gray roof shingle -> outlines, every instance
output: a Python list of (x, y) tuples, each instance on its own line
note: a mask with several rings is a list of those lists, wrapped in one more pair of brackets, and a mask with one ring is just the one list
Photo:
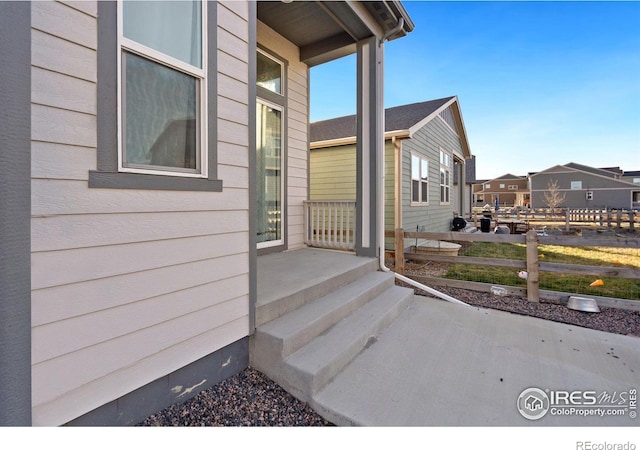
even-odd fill
[[(406, 130), (422, 120), (431, 114), (454, 97), (452, 96), (440, 99), (388, 108), (385, 111), (385, 132), (399, 130)], [(356, 115), (350, 115), (311, 123), (310, 128), (310, 138), (311, 142), (330, 140), (352, 137), (356, 135)]]

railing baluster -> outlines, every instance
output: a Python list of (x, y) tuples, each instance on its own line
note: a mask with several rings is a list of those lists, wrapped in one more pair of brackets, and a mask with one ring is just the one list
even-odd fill
[(355, 223), (352, 223), (352, 218), (355, 217), (355, 201), (315, 201), (312, 200), (304, 202), (305, 213), (304, 213), (306, 233), (305, 244), (312, 246), (330, 248), (334, 248), (353, 249), (355, 240)]

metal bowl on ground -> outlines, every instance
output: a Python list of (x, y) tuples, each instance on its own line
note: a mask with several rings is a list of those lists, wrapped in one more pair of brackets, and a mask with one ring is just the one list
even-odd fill
[(593, 312), (597, 313), (601, 311), (600, 310), (595, 299), (576, 296), (570, 296), (566, 306), (570, 309), (586, 312)]

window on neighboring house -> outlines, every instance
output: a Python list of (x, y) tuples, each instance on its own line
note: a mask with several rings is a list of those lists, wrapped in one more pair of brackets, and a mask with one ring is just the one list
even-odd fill
[(516, 185), (508, 185), (508, 189), (511, 190), (517, 190), (518, 188), (518, 186)]
[(449, 203), (450, 201), (451, 168), (451, 156), (442, 150), (440, 150), (440, 203)]
[(505, 188), (505, 184), (504, 183), (500, 183), (499, 186), (500, 189), (504, 189)]
[(573, 190), (577, 190), (582, 189), (582, 181), (571, 181), (570, 186), (571, 189)]
[(485, 189), (489, 189), (491, 188), (491, 184), (488, 183), (485, 185)]
[(636, 184), (640, 184), (640, 178), (633, 178), (633, 183)]
[(207, 2), (197, 1), (168, 2), (164, 1), (125, 1), (116, 3), (99, 1), (98, 108), (98, 170), (90, 173), (89, 187), (99, 187), (220, 191), (222, 182), (216, 179), (215, 145), (211, 142), (215, 136), (215, 60), (216, 48), (215, 33), (207, 33), (208, 26), (215, 28), (215, 8), (207, 7)]
[(411, 187), (412, 203), (420, 203), (424, 204), (428, 203), (428, 160), (413, 154), (411, 156), (411, 172), (412, 182)]

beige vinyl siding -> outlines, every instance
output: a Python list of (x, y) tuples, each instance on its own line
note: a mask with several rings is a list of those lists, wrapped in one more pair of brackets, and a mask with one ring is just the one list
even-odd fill
[(308, 197), (308, 178), (307, 174), (308, 160), (308, 104), (309, 100), (308, 89), (308, 67), (299, 60), (299, 48), (259, 21), (257, 27), (257, 37), (258, 43), (280, 58), (285, 60), (287, 64), (286, 83), (286, 135), (287, 139), (286, 144), (287, 159), (286, 163), (287, 207), (287, 217), (286, 226), (288, 249), (292, 250), (304, 247), (304, 216), (303, 203)]
[[(310, 200), (356, 200), (356, 146), (354, 144), (342, 146), (311, 150), (310, 171)], [(389, 231), (395, 228), (394, 200), (395, 196), (395, 170), (394, 147), (392, 141), (388, 140), (385, 143), (385, 229)], [(389, 249), (393, 249), (393, 239), (386, 239), (385, 246)]]
[(310, 161), (310, 200), (356, 200), (356, 153), (355, 144), (352, 145), (311, 150)]
[[(96, 2), (34, 2), (32, 8), (33, 39), (32, 66), (32, 345), (33, 425), (61, 425), (248, 335), (249, 236), (248, 161), (248, 7), (245, 2), (209, 3), (218, 9), (218, 118), (217, 152), (219, 177), (224, 183), (223, 193), (199, 192), (99, 189), (88, 189), (88, 171), (96, 169)], [(178, 394), (188, 386), (176, 388)]]
[[(403, 230), (408, 231), (414, 231), (443, 232), (450, 231), (453, 217), (454, 201), (447, 204), (440, 204), (440, 149), (447, 151), (451, 156), (455, 153), (462, 154), (460, 140), (442, 120), (436, 119), (430, 121), (410, 138), (402, 141), (403, 180), (402, 185), (403, 219)], [(429, 160), (429, 204), (422, 206), (411, 206), (411, 152), (413, 152)], [(453, 182), (451, 181), (451, 196), (454, 196)], [(451, 169), (451, 179), (453, 181), (453, 165)]]

